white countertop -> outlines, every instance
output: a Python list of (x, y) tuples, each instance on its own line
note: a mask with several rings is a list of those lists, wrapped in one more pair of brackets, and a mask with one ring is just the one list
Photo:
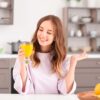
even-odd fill
[(0, 54), (0, 58), (6, 58), (4, 59), (9, 58), (17, 58), (17, 54)]
[(78, 95), (71, 94), (73, 95), (67, 94), (69, 95), (61, 95), (49, 94), (45, 94), (47, 95), (43, 94), (39, 94), (41, 95), (37, 94), (26, 95), (16, 94), (0, 94), (0, 96), (1, 100), (79, 100), (77, 96)]
[[(87, 54), (88, 56), (88, 58), (100, 58), (100, 54)], [(75, 55), (73, 54), (68, 54), (69, 58), (71, 55)]]
[[(17, 58), (17, 54), (0, 54), (0, 58), (6, 58), (4, 59), (9, 58)], [(88, 58), (100, 58), (100, 54), (88, 54)], [(73, 54), (68, 54), (68, 58), (69, 57), (72, 55), (75, 55)]]

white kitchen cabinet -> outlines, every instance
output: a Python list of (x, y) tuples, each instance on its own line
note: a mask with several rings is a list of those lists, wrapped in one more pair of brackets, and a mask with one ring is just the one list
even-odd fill
[(9, 25), (13, 24), (13, 9), (14, 3), (13, 5), (13, 0), (0, 0), (0, 25)]
[(95, 58), (96, 59), (92, 58), (88, 58), (90, 59), (86, 59), (82, 61), (78, 62), (77, 67), (76, 65), (76, 70), (75, 77), (77, 84), (77, 88), (76, 92), (78, 92), (90, 90), (94, 90), (95, 85), (98, 83), (100, 83), (100, 59), (98, 58), (99, 59)]
[(11, 67), (13, 67), (15, 62), (15, 59), (7, 58), (0, 58), (0, 93), (11, 93)]
[(0, 57), (0, 93), (10, 93), (10, 86), (11, 88), (10, 83), (10, 63), (9, 59), (1, 59)]
[(7, 93), (11, 92), (10, 91), (10, 87), (9, 89), (10, 85), (10, 77), (8, 69), (0, 69), (0, 93), (4, 93), (2, 92)]
[[(87, 55), (90, 57), (86, 59), (78, 62), (76, 67), (75, 78), (77, 85), (76, 93), (78, 92), (90, 90), (93, 90), (96, 84), (96, 83), (100, 83), (100, 56), (99, 54), (97, 55)], [(11, 93), (11, 89), (13, 88), (13, 85), (11, 81), (11, 68), (13, 68), (16, 60), (16, 57), (18, 56), (14, 55), (9, 55), (9, 56), (7, 55), (3, 56), (5, 55), (1, 55), (0, 58), (0, 93)], [(72, 55), (67, 55), (70, 56)]]

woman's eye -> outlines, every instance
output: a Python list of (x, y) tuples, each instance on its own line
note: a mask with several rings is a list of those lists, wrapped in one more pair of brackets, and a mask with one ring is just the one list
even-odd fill
[(43, 31), (43, 29), (39, 29), (39, 31)]
[(51, 32), (47, 32), (49, 34), (53, 34)]

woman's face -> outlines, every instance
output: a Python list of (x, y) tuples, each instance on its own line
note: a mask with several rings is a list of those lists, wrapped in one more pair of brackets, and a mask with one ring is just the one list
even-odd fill
[(42, 51), (46, 52), (50, 50), (52, 42), (54, 41), (55, 32), (55, 28), (51, 21), (47, 20), (49, 21), (46, 21), (42, 22), (37, 32), (37, 38), (40, 45)]

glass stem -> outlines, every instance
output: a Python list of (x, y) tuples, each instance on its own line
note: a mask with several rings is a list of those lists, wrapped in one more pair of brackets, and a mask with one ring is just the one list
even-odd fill
[(26, 58), (25, 63), (28, 64), (29, 63), (28, 58)]

